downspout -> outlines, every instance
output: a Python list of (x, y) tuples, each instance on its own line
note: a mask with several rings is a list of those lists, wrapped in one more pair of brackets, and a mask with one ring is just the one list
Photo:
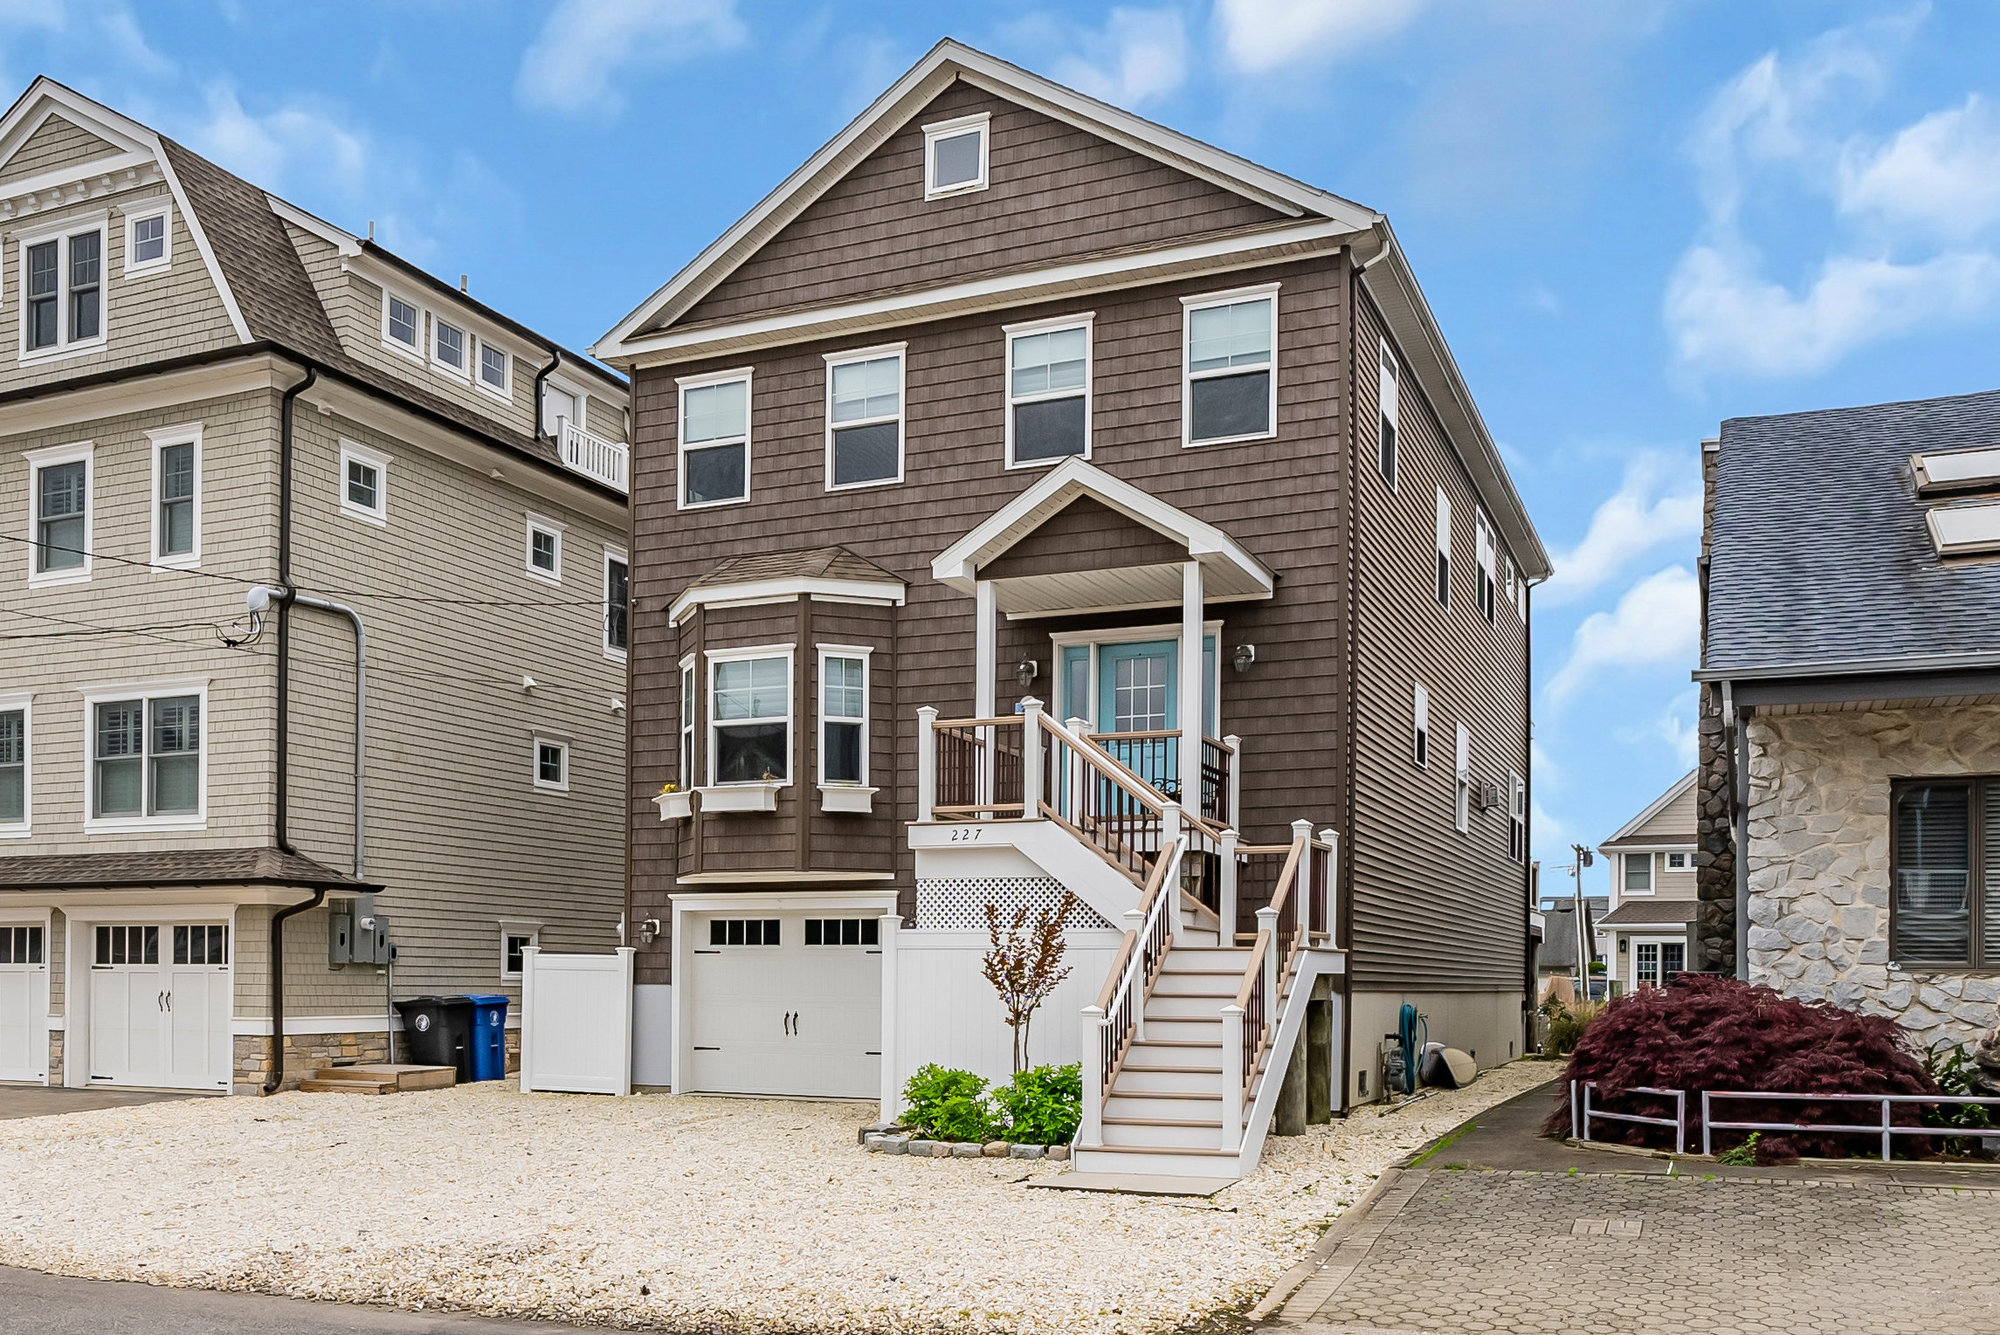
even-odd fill
[[(289, 674), (288, 599), (278, 604), (276, 680), (277, 684), (274, 836), (277, 847), (284, 853), (297, 855), (288, 837), (288, 764)], [(288, 918), (322, 905), (327, 891), (322, 887), (314, 891), (310, 899), (283, 908), (273, 916), (270, 925), (270, 977), (269, 1000), (273, 1039), (271, 1064), (259, 1093), (271, 1095), (282, 1086), (284, 1069), (283, 926)], [(307, 365), (305, 378), (285, 391), (281, 399), (280, 468), (278, 579), (281, 587), (290, 588), (295, 400), (318, 380), (318, 366)]]
[(559, 349), (551, 349), (552, 360), (538, 371), (533, 384), (533, 402), (534, 420), (532, 434), (539, 439), (548, 433), (543, 432), (543, 396), (546, 380), (559, 366), (561, 361), (561, 353)]
[[(1521, 862), (1525, 905), (1523, 922), (1538, 908), (1534, 891), (1532, 840), (1533, 767), (1532, 600), (1535, 583), (1523, 578), (1523, 763), (1522, 770), (1523, 794)], [(1524, 928), (1524, 976), (1522, 1053), (1526, 1052), (1533, 1033), (1533, 1018), (1537, 1004), (1538, 968), (1535, 949), (1528, 944)]]

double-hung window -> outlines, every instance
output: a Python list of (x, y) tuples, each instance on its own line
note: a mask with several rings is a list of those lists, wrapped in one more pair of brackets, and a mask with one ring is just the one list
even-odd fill
[(1435, 594), (1440, 607), (1450, 607), (1451, 527), (1451, 509), (1449, 500), (1443, 488), (1439, 486), (1436, 493), (1436, 534)]
[(526, 518), (526, 535), (525, 552), (526, 570), (529, 576), (550, 583), (560, 583), (562, 575), (562, 539), (565, 527), (555, 521), (531, 514)]
[(434, 362), (453, 374), (463, 376), (468, 372), (468, 340), (465, 330), (442, 319), (433, 319), (432, 355)]
[(1428, 758), (1429, 700), (1427, 688), (1421, 682), (1414, 685), (1413, 708), (1413, 763), (1419, 767), (1426, 767)]
[(609, 657), (622, 658), (629, 651), (629, 565), (625, 552), (607, 548), (604, 561), (605, 590), (604, 631), (604, 650)]
[(1276, 383), (1275, 370), (1277, 292), (1274, 285), (1253, 291), (1184, 299), (1184, 441), (1190, 445), (1267, 438), (1275, 434)]
[(105, 223), (102, 219), (78, 228), (75, 224), (64, 234), (25, 241), (19, 249), (23, 293), (21, 344), (22, 354), (53, 353), (75, 346), (95, 344), (103, 340)]
[(1378, 471), (1393, 489), (1396, 482), (1399, 399), (1399, 364), (1385, 339), (1379, 345), (1378, 405), (1379, 409)]
[(784, 650), (711, 659), (709, 779), (713, 785), (789, 781), (791, 750), (791, 650)]
[(89, 578), (91, 567), (92, 516), (91, 511), (93, 452), (89, 445), (46, 448), (28, 453), (32, 523), (29, 583), (67, 582)]
[(420, 357), (422, 316), (418, 307), (391, 292), (385, 292), (384, 317), (384, 338), (391, 346)]
[(1477, 599), (1480, 612), (1491, 623), (1495, 618), (1496, 590), (1496, 575), (1495, 571), (1496, 547), (1491, 526), (1483, 510), (1475, 510), (1477, 582)]
[(343, 440), (340, 444), (339, 469), (339, 508), (345, 514), (377, 524), (385, 524), (387, 519), (387, 471), (391, 457)]
[(92, 701), (92, 760), (91, 815), (94, 820), (113, 820), (199, 816), (202, 806), (202, 697), (193, 693)]
[(133, 276), (166, 268), (170, 260), (169, 213), (164, 210), (151, 213), (134, 213), (127, 216), (125, 275)]
[(479, 350), (479, 376), (482, 387), (503, 395), (509, 391), (509, 356), (505, 351), (482, 341)]
[(154, 472), (153, 557), (157, 563), (178, 566), (196, 565), (199, 551), (200, 431), (184, 429), (150, 433), (154, 448)]
[(1509, 813), (1509, 857), (1516, 861), (1526, 861), (1527, 805), (1527, 789), (1525, 779), (1517, 772), (1512, 774)]
[(1901, 966), (1950, 966), (1988, 970), (2000, 968), (2000, 777), (1911, 780), (1894, 786), (1891, 840), (1891, 876), (1890, 955)]
[(925, 125), (925, 198), (931, 199), (983, 190), (988, 185), (988, 155), (989, 119), (987, 112)]
[(1472, 790), (1472, 780), (1469, 749), (1469, 729), (1462, 723), (1456, 726), (1455, 752), (1454, 828), (1461, 833), (1469, 832)]
[(867, 679), (868, 657), (864, 652), (849, 650), (822, 650), (820, 657), (821, 685), (821, 783), (863, 785), (867, 783)]
[(26, 834), (30, 819), (29, 770), (29, 703), (23, 696), (10, 700), (0, 700), (0, 836)]
[(904, 344), (858, 352), (827, 355), (828, 402), (826, 484), (829, 489), (900, 481), (902, 477)]
[(677, 773), (682, 790), (691, 789), (697, 783), (695, 766), (696, 670), (692, 657), (682, 660), (680, 667), (680, 723)]
[(1008, 375), (1007, 460), (1009, 467), (1044, 463), (1072, 456), (1089, 457), (1091, 317), (1087, 316), (1006, 327)]
[(1651, 895), (1654, 891), (1654, 861), (1652, 852), (1640, 853), (1627, 853), (1622, 855), (1622, 893), (1630, 895)]
[(566, 743), (538, 738), (534, 742), (534, 760), (533, 783), (536, 789), (563, 791), (569, 790), (569, 748)]
[(680, 381), (680, 504), (682, 508), (746, 501), (749, 495), (751, 371), (743, 370)]

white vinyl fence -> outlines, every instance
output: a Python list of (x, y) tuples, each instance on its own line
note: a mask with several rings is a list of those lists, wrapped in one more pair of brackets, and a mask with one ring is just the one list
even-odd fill
[(520, 1087), (523, 1092), (565, 1092), (628, 1095), (631, 1091), (633, 1014), (633, 948), (623, 947), (611, 955), (544, 954), (538, 947), (523, 951)]

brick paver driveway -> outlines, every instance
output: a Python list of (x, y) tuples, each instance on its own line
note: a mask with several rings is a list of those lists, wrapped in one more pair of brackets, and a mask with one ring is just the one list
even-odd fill
[(1735, 1170), (1569, 1149), (1533, 1136), (1549, 1105), (1546, 1090), (1484, 1113), (1461, 1140), (1387, 1182), (1372, 1208), (1351, 1217), (1325, 1239), (1275, 1320), (1303, 1335), (1403, 1335), (1414, 1332), (1616, 1335), (1663, 1332), (1715, 1335), (2000, 1335), (2000, 1176), (1917, 1165)]

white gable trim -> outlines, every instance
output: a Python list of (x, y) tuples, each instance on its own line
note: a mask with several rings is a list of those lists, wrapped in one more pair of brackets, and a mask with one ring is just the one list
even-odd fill
[(848, 578), (796, 576), (693, 587), (674, 600), (669, 610), (669, 624), (677, 626), (688, 612), (701, 607), (733, 606), (794, 601), (801, 596), (820, 601), (902, 606), (906, 600), (906, 587), (899, 579), (869, 580)]
[[(1698, 779), (1700, 771), (1698, 767), (1679, 780), (1640, 813), (1604, 842), (1611, 843), (1629, 836), (1667, 808), (1674, 801), (1690, 789)], [(1664, 850), (1676, 850), (1693, 845), (1662, 843), (1657, 848)], [(1615, 851), (1644, 851), (1634, 847)]]
[(1081, 459), (1072, 457), (1060, 463), (932, 561), (932, 575), (940, 582), (970, 593), (980, 565), (1008, 551), (1031, 531), (1079, 498), (1088, 497), (1140, 524), (1185, 545), (1191, 558), (1207, 557), (1237, 567), (1265, 597), (1271, 596), (1276, 581), (1270, 571), (1226, 533)]
[(947, 38), (939, 43), (854, 120), (683, 269), (591, 347), (592, 355), (608, 360), (626, 354), (625, 343), (647, 325), (677, 319), (957, 79), (1086, 130), (1295, 218), (1313, 214), (1337, 221), (1348, 231), (1364, 230), (1379, 221), (1380, 214), (1090, 98)]

